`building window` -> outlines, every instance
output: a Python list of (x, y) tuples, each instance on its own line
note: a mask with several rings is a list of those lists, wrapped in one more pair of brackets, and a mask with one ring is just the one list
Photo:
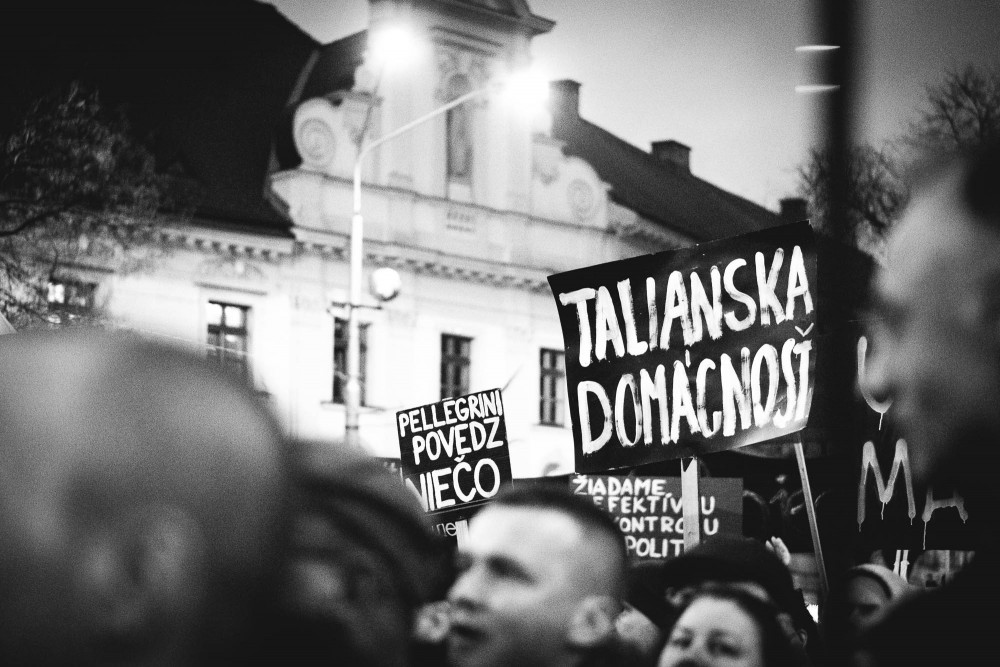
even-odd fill
[(249, 307), (225, 303), (211, 301), (207, 304), (208, 342), (208, 359), (217, 363), (225, 370), (234, 374), (245, 381), (249, 381), (248, 317)]
[(93, 311), (96, 284), (70, 280), (53, 280), (48, 283), (47, 294), (47, 301), (52, 321), (59, 323), (65, 323), (89, 314)]
[(564, 425), (565, 387), (565, 354), (561, 351), (542, 349), (540, 353), (540, 387), (539, 420), (541, 424), (560, 426)]
[(445, 334), (441, 338), (441, 397), (445, 398), (461, 396), (469, 393), (470, 385), (469, 378), (471, 358), (471, 338)]
[[(341, 404), (345, 403), (345, 390), (347, 379), (348, 320), (339, 318), (334, 320), (334, 366), (332, 396), (332, 402)], [(366, 405), (367, 353), (368, 324), (361, 323), (359, 327), (359, 345), (360, 349), (359, 363), (360, 405)]]
[[(472, 175), (473, 151), (473, 108), (470, 103), (463, 103), (449, 110), (446, 115), (447, 159), (447, 170), (448, 180), (469, 183)], [(458, 74), (451, 77), (447, 87), (447, 99), (450, 101), (468, 93), (472, 90), (469, 79), (464, 75)]]

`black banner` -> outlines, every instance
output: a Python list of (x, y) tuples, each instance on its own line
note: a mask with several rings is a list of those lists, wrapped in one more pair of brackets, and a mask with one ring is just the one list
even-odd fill
[[(677, 477), (578, 475), (570, 478), (570, 488), (575, 494), (588, 496), (614, 518), (624, 536), (629, 556), (636, 561), (659, 560), (680, 555), (684, 547), (684, 534), (681, 480)], [(743, 480), (739, 478), (704, 478), (699, 480), (699, 514), (703, 539), (718, 535), (742, 537), (742, 508)]]
[(799, 431), (806, 425), (812, 400), (816, 351), (814, 347), (816, 266), (814, 239), (808, 223), (797, 223), (712, 243), (584, 268), (548, 277), (563, 328), (577, 472), (595, 472), (735, 448)]
[(512, 479), (501, 389), (494, 389), (397, 412), (396, 422), (401, 454), (401, 463), (404, 481), (420, 498), (426, 512), (431, 515), (438, 531), (450, 536), (460, 536), (464, 529), (463, 522)]

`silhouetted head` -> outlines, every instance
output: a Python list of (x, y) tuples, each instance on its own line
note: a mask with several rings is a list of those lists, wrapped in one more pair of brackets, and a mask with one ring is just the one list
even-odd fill
[(21, 665), (172, 664), (220, 664), (240, 659), (239, 651), (248, 650), (277, 565), (285, 492), (281, 439), (276, 424), (251, 391), (212, 370), (191, 354), (130, 336), (78, 331), (17, 334), (0, 338), (0, 663)]
[(907, 441), (911, 466), (916, 481), (956, 483), (963, 494), (995, 494), (995, 483), (988, 471), (998, 462), (995, 444), (1000, 436), (1000, 145), (994, 145), (979, 154), (949, 163), (916, 188), (911, 201), (889, 239), (886, 260), (873, 288), (876, 311), (872, 326), (872, 346), (865, 376), (866, 389), (877, 397), (891, 399), (890, 415)]
[(294, 465), (296, 490), (288, 564), (283, 587), (283, 635), (276, 662), (286, 665), (289, 658), (301, 659), (299, 663), (322, 665), (341, 664), (357, 667), (401, 667), (406, 664), (414, 619), (421, 605), (444, 597), (449, 580), (451, 553), (431, 529), (430, 524), (415, 495), (405, 488), (399, 475), (392, 475), (369, 457), (332, 443), (298, 442), (294, 446)]

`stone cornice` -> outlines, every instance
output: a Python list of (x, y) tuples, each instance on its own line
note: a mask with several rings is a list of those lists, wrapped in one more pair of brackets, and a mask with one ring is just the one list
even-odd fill
[(173, 245), (220, 254), (272, 260), (293, 254), (295, 247), (294, 239), (277, 237), (250, 232), (205, 226), (193, 222), (189, 223), (164, 225), (159, 231), (160, 239), (169, 245)]
[(548, 292), (547, 275), (556, 271), (551, 269), (542, 269), (499, 262), (492, 262), (403, 246), (377, 245), (379, 246), (366, 248), (366, 262), (426, 275), (533, 292)]
[[(387, 243), (367, 238), (364, 243), (365, 261), (366, 266), (386, 266), (423, 275), (449, 278), (496, 286), (527, 290), (535, 292), (548, 290), (547, 276), (556, 269), (526, 266), (467, 256), (397, 243)], [(326, 259), (349, 260), (347, 235), (320, 230), (298, 227), (294, 230), (297, 240), (296, 245), (299, 252), (314, 253)]]

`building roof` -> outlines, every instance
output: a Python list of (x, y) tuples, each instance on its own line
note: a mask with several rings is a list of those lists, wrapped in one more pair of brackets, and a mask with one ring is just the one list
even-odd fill
[(83, 3), (60, 0), (38, 0), (6, 14), (0, 33), (0, 81), (6, 96), (0, 106), (0, 133), (12, 127), (30, 101), (73, 79), (97, 90), (106, 107), (124, 109), (138, 138), (151, 146), (160, 170), (184, 174), (198, 182), (202, 195), (197, 216), (266, 233), (288, 235), (290, 222), (269, 203), (265, 190), (272, 161), (273, 136), (287, 119), (287, 107), (300, 73), (319, 44), (268, 4), (249, 0), (173, 0), (161, 3), (138, 3), (133, 0), (93, 0)]
[[(290, 223), (266, 192), (270, 172), (299, 165), (291, 134), (293, 109), (303, 100), (353, 88), (356, 69), (361, 64), (368, 37), (365, 31), (322, 46), (268, 4), (251, 0), (172, 0), (168, 3), (137, 3), (132, 0), (91, 0), (86, 4), (65, 0), (38, 0), (12, 12), (0, 28), (0, 85), (6, 94), (0, 105), (0, 131), (8, 129), (31, 100), (74, 78), (97, 89), (108, 106), (125, 108), (137, 135), (151, 145), (160, 169), (188, 176), (199, 182), (203, 194), (197, 216), (270, 234), (289, 235)], [(778, 215), (659, 160), (581, 117), (574, 101), (554, 114), (553, 135), (564, 142), (566, 153), (586, 159), (610, 186), (613, 200), (697, 241), (718, 238), (778, 224)], [(432, 0), (439, 5), (508, 18), (532, 31), (548, 31), (552, 23), (532, 14), (524, 1), (476, 0)]]
[[(611, 186), (609, 194), (612, 200), (638, 213), (646, 218), (698, 241), (705, 241), (729, 237), (778, 225), (782, 222), (778, 214), (716, 186), (692, 174), (686, 164), (679, 164), (644, 151), (596, 125), (580, 117), (578, 107), (579, 84), (572, 80), (553, 83), (552, 136), (563, 142), (565, 154), (578, 156), (590, 164), (602, 179)], [(685, 153), (689, 148), (677, 142), (658, 142), (678, 147)]]

